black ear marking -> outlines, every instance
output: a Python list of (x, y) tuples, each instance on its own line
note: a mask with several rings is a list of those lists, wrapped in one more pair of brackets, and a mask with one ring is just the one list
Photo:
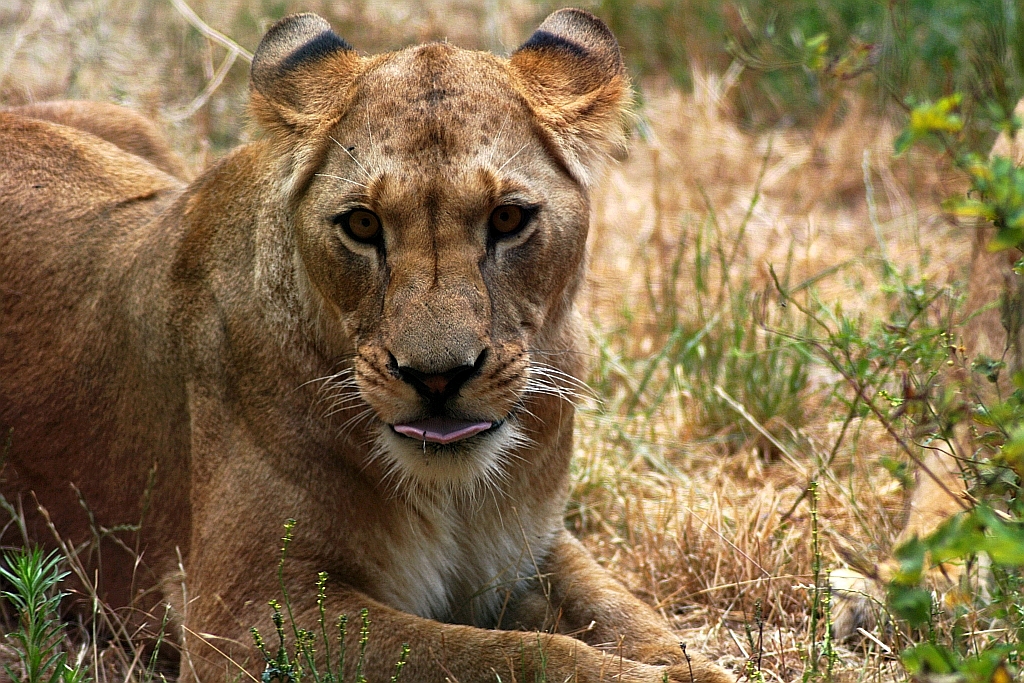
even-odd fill
[(566, 51), (577, 57), (584, 58), (588, 56), (588, 52), (583, 46), (564, 37), (545, 30), (538, 29), (531, 35), (529, 39), (518, 48), (517, 51), (526, 50), (537, 50), (550, 49)]
[(327, 21), (311, 12), (286, 17), (271, 27), (258, 46), (253, 57), (250, 80), (251, 87), (250, 110), (265, 129), (287, 134), (316, 127), (338, 106), (359, 69), (361, 60), (348, 43), (332, 31)]
[(512, 54), (534, 51), (541, 52), (548, 51), (560, 53), (584, 62), (588, 61), (617, 72), (623, 68), (618, 44), (614, 36), (605, 23), (591, 13), (582, 10), (567, 8), (552, 13), (530, 37)]
[(599, 166), (602, 154), (623, 144), (624, 134), (623, 118), (630, 99), (629, 81), (618, 44), (610, 29), (598, 18), (586, 11), (575, 9), (563, 9), (550, 14), (533, 34), (510, 57), (509, 63), (517, 88), (530, 105), (533, 113), (548, 132), (561, 159), (572, 176), (586, 186), (593, 178), (592, 169)]
[(254, 55), (251, 70), (251, 83), (256, 90), (268, 94), (274, 90), (276, 81), (288, 72), (330, 56), (338, 52), (352, 50), (351, 46), (334, 32), (326, 20), (316, 14), (305, 13), (288, 16), (273, 25), (262, 39)]
[(304, 62), (316, 61), (339, 51), (347, 51), (352, 49), (351, 45), (332, 31), (328, 30), (323, 32), (287, 56), (281, 63), (279, 69), (283, 72), (301, 66)]

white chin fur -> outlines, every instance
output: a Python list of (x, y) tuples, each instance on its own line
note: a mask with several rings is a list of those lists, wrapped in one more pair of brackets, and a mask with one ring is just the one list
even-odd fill
[(434, 493), (475, 496), (485, 490), (498, 487), (507, 476), (505, 463), (514, 456), (512, 451), (530, 442), (519, 427), (511, 421), (505, 421), (497, 428), (465, 440), (446, 445), (422, 442), (397, 434), (389, 425), (381, 424), (371, 456), (385, 465), (388, 483), (398, 492), (410, 488)]

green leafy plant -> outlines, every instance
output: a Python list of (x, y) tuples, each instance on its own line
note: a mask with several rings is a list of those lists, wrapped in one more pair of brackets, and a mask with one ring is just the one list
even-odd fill
[(0, 575), (11, 588), (1, 593), (15, 608), (18, 618), (18, 627), (7, 637), (15, 642), (21, 670), (17, 672), (5, 664), (5, 671), (12, 680), (20, 680), (29, 683), (85, 683), (89, 680), (83, 667), (69, 663), (67, 653), (61, 648), (63, 631), (58, 612), (61, 601), (66, 594), (57, 590), (57, 586), (69, 573), (60, 569), (61, 555), (55, 551), (45, 556), (41, 548), (17, 550), (5, 553)]
[[(276, 600), (269, 601), (278, 647), (272, 654), (261, 633), (254, 626), (250, 631), (256, 647), (265, 660), (265, 669), (261, 676), (263, 683), (299, 683), (308, 677), (317, 683), (340, 683), (346, 680), (346, 647), (348, 616), (343, 614), (330, 627), (326, 609), (326, 595), (327, 573), (319, 572), (317, 580), (317, 596), (318, 618), (314, 629), (306, 629), (297, 624), (292, 612), (291, 603), (284, 580), (284, 566), (296, 522), (291, 518), (286, 522), (278, 566), (278, 579), (283, 598), (283, 604)], [(366, 649), (370, 638), (370, 621), (368, 608), (360, 611), (360, 625), (358, 645), (358, 657), (351, 680), (355, 683), (367, 683), (363, 670)], [(403, 644), (390, 682), (398, 683), (408, 659), (410, 648), (408, 644)], [(292, 641), (290, 651), (285, 628), (291, 631)], [(337, 655), (332, 657), (332, 648), (336, 648)], [(322, 656), (317, 656), (318, 648)]]
[[(955, 286), (939, 286), (898, 271), (887, 259), (879, 260), (884, 291), (889, 301), (888, 319), (871, 321), (845, 313), (839, 304), (828, 306), (807, 297), (798, 297), (776, 277), (780, 302), (803, 312), (811, 323), (811, 334), (798, 337), (842, 377), (849, 391), (846, 402), (879, 421), (904, 455), (965, 508), (924, 538), (913, 538), (894, 550), (898, 568), (888, 587), (887, 604), (906, 669), (915, 679), (972, 682), (1009, 681), (1024, 659), (1024, 620), (1020, 611), (1024, 541), (1020, 454), (1024, 452), (1024, 374), (1012, 378), (1014, 392), (1004, 397), (999, 383), (1004, 363), (981, 357), (969, 359), (960, 343), (962, 297)], [(966, 195), (950, 198), (945, 205), (960, 216), (991, 220), (997, 231), (989, 249), (1019, 247), (1024, 240), (1024, 175), (1010, 160), (971, 153), (960, 95), (955, 94), (937, 101), (918, 104), (909, 111), (907, 127), (896, 141), (896, 154), (905, 154), (914, 144), (938, 147), (963, 174), (970, 188)], [(959, 462), (969, 493), (964, 501), (923, 464), (921, 452), (934, 449)], [(968, 568), (943, 602), (925, 583), (929, 570), (954, 562)], [(1007, 119), (999, 125), (1005, 130), (1018, 130), (1019, 122)], [(975, 569), (981, 564), (991, 565), (991, 577)]]
[(925, 569), (946, 562), (970, 563), (983, 554), (992, 562), (993, 573), (990, 597), (983, 596), (968, 607), (980, 612), (987, 612), (988, 621), (1003, 626), (995, 632), (1005, 631), (1004, 637), (989, 637), (983, 646), (970, 649), (962, 647), (963, 642), (942, 642), (933, 635), (930, 641), (906, 648), (900, 656), (910, 675), (921, 677), (931, 675), (948, 676), (967, 683), (1012, 681), (1012, 671), (1021, 666), (1024, 626), (1019, 607), (1022, 598), (1019, 569), (1024, 565), (1024, 526), (1019, 519), (1003, 519), (986, 505), (980, 504), (968, 512), (955, 515), (924, 539), (914, 538), (896, 549), (899, 570), (889, 585), (887, 601), (891, 612), (916, 628), (932, 627), (934, 615), (942, 609), (935, 601), (933, 593), (921, 587)]
[[(1024, 18), (1017, 5), (996, 0), (910, 0), (905, 2), (867, 3), (851, 0), (825, 4), (809, 0), (789, 0), (783, 3), (738, 2), (738, 21), (731, 22), (727, 45), (731, 55), (761, 76), (751, 80), (761, 91), (753, 95), (749, 86), (745, 95), (752, 118), (774, 123), (781, 118), (829, 126), (842, 111), (845, 97), (853, 88), (863, 95), (870, 95), (886, 109), (890, 103), (939, 101), (955, 92), (962, 93), (970, 115), (962, 121), (964, 134), (974, 145), (992, 141), (986, 121), (992, 106), (1009, 111), (1024, 88)], [(854, 85), (851, 80), (867, 74)]]

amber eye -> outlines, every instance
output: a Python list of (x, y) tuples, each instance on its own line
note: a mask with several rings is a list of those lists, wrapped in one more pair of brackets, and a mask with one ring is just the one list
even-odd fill
[(519, 206), (509, 204), (498, 206), (492, 213), (489, 220), (489, 227), (500, 236), (508, 236), (517, 232), (523, 228), (527, 222), (527, 212)]
[(375, 242), (379, 237), (381, 229), (380, 219), (371, 211), (364, 209), (356, 209), (336, 216), (334, 222), (342, 227), (350, 237), (360, 242), (369, 243)]

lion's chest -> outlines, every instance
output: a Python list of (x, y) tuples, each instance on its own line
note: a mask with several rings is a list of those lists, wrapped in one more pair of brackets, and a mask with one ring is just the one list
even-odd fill
[(464, 623), (493, 628), (499, 621), (503, 607), (526, 579), (536, 575), (535, 559), (545, 556), (553, 536), (545, 519), (529, 519), (510, 505), (500, 510), (496, 504), (465, 506), (453, 504), (446, 509), (411, 511), (400, 517), (399, 528), (391, 528), (388, 540), (390, 561), (383, 588), (385, 602), (404, 611), (440, 621)]

